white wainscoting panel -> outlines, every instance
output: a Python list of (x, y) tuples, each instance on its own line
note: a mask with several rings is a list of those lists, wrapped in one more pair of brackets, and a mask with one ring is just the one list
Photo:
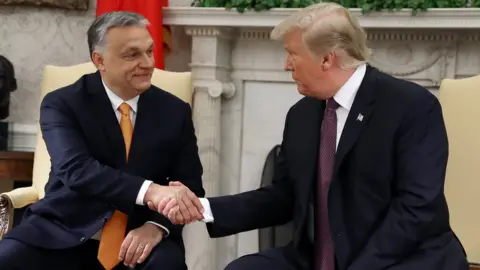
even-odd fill
[[(277, 144), (281, 144), (285, 120), (286, 115), (290, 107), (302, 97), (297, 91), (294, 83), (247, 81), (244, 88), (244, 100), (243, 121), (241, 163), (240, 192), (256, 189), (260, 187), (262, 171), (266, 157), (270, 150)], [(258, 251), (258, 230), (253, 231), (240, 234), (238, 238), (238, 256), (240, 256)]]

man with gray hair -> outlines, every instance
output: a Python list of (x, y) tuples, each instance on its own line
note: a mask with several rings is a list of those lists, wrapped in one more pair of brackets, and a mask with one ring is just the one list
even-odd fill
[[(187, 218), (202, 218), (200, 203), (196, 196), (204, 196), (201, 177), (202, 171), (191, 114), (190, 106), (175, 96), (152, 85), (151, 78), (154, 71), (153, 41), (146, 27), (148, 23), (142, 15), (128, 12), (111, 12), (98, 17), (90, 27), (87, 34), (90, 56), (98, 71), (84, 76), (72, 84), (47, 94), (43, 99), (40, 110), (40, 126), (51, 160), (51, 170), (49, 180), (45, 188), (45, 197), (28, 208), (21, 223), (5, 236), (0, 242), (0, 269), (10, 270), (53, 269), (77, 270), (114, 269), (132, 269), (151, 270), (155, 269), (186, 270), (185, 253), (182, 237), (182, 226), (172, 224), (167, 218), (150, 208), (155, 209), (164, 197), (182, 201), (182, 209)], [(169, 179), (178, 180), (186, 185), (181, 187), (168, 187)]]
[[(272, 38), (282, 40), (287, 53), (285, 68), (290, 71), (299, 91), (305, 97), (291, 107), (287, 115), (281, 148), (272, 185), (236, 195), (203, 199), (210, 237), (221, 237), (255, 229), (279, 225), (293, 220), (293, 240), (288, 246), (241, 257), (228, 265), (227, 270), (255, 269), (377, 270), (467, 270), (468, 266), (462, 246), (450, 227), (448, 210), (443, 191), (448, 154), (448, 142), (440, 104), (436, 97), (421, 86), (388, 75), (367, 64), (370, 54), (365, 33), (356, 18), (346, 9), (336, 3), (319, 3), (299, 11), (276, 27), (272, 33)], [(175, 216), (175, 201), (160, 202), (160, 209), (171, 218)]]

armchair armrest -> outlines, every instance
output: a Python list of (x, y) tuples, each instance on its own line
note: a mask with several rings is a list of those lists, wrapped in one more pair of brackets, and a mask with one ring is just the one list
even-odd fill
[(0, 194), (0, 240), (10, 230), (13, 224), (13, 217), (15, 208), (21, 208), (38, 200), (38, 192), (32, 185), (31, 187), (19, 188), (6, 193)]

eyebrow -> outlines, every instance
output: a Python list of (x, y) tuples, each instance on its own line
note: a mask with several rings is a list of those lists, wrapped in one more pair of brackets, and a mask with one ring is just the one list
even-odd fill
[[(133, 47), (129, 47), (125, 49), (123, 53), (127, 53), (135, 51), (141, 51), (141, 49), (139, 47), (135, 46)], [(148, 51), (149, 50), (153, 49), (154, 44), (153, 43), (148, 47)]]

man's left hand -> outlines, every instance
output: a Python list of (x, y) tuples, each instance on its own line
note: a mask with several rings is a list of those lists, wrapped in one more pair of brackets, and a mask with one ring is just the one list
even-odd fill
[(164, 235), (164, 231), (159, 227), (153, 224), (147, 223), (142, 226), (136, 229), (130, 231), (125, 238), (123, 242), (120, 250), (119, 259), (124, 261), (124, 265), (128, 266), (132, 268), (138, 264), (143, 263), (150, 254), (154, 247), (162, 240)]

